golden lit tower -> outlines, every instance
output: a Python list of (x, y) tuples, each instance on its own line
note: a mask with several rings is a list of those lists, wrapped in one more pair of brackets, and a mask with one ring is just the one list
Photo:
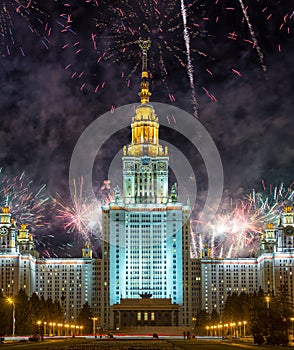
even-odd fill
[(168, 199), (168, 149), (159, 144), (159, 127), (158, 118), (152, 105), (148, 103), (151, 95), (149, 88), (147, 62), (147, 53), (151, 43), (150, 39), (146, 40), (139, 39), (139, 45), (142, 51), (142, 73), (141, 90), (139, 93), (141, 100), (141, 104), (136, 109), (135, 115), (132, 119), (132, 143), (124, 147), (123, 167), (124, 173), (124, 195), (125, 203), (166, 203)]

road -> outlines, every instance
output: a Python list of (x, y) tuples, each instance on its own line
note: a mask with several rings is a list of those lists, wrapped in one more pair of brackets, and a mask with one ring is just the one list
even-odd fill
[[(269, 347), (265, 347), (242, 343), (233, 343), (224, 341), (204, 340), (166, 340), (98, 340), (72, 339), (66, 340), (53, 340), (41, 342), (29, 342), (5, 344), (0, 344), (0, 350), (36, 350), (40, 349), (49, 350), (101, 350), (105, 349), (110, 350), (128, 350), (132, 349), (139, 350), (209, 350), (235, 350), (250, 349), (261, 350), (270, 349)], [(284, 346), (283, 349), (287, 349)]]
[[(184, 350), (230, 350), (237, 349), (241, 350), (244, 349), (267, 350), (272, 349), (269, 347), (253, 345), (255, 344), (238, 343), (235, 343), (227, 341), (211, 341), (193, 340), (189, 341), (179, 340), (168, 340), (168, 342), (173, 344), (176, 347), (174, 348), (179, 347)], [(283, 349), (290, 349), (292, 348), (283, 347)]]

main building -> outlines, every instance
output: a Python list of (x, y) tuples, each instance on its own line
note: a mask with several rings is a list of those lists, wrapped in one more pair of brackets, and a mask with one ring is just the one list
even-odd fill
[(115, 329), (143, 326), (173, 326), (190, 327), (197, 313), (201, 310), (222, 313), (226, 299), (232, 292), (253, 292), (261, 288), (267, 293), (277, 292), (282, 285), (287, 285), (292, 304), (294, 300), (294, 290), (292, 273), (294, 265), (294, 238), (293, 211), (291, 206), (287, 206), (278, 225), (269, 224), (261, 238), (260, 251), (257, 258), (216, 259), (209, 256), (209, 248), (204, 248), (201, 259), (190, 259), (190, 207), (178, 201), (176, 184), (172, 185), (169, 193), (168, 174), (168, 149), (159, 144), (159, 119), (149, 100), (151, 95), (148, 84), (147, 53), (150, 43), (146, 41), (141, 41), (143, 67), (140, 96), (141, 102), (137, 107), (131, 123), (132, 135), (131, 143), (124, 147), (122, 160), (123, 172), (123, 193), (116, 187), (114, 199), (109, 204), (102, 207), (102, 255), (100, 259), (92, 259), (92, 249), (86, 244), (83, 250), (81, 258), (40, 258), (34, 247), (33, 239), (25, 224), (18, 228), (10, 213), (8, 202), (3, 206), (0, 215), (0, 288), (5, 296), (12, 296), (22, 288), (30, 295), (35, 292), (40, 296), (60, 300), (64, 311), (64, 321), (74, 323), (83, 304), (88, 302), (98, 320), (97, 324), (99, 328)]

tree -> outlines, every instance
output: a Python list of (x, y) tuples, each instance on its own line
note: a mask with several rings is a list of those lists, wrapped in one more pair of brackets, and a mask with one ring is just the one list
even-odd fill
[(32, 326), (29, 322), (30, 306), (28, 297), (26, 293), (23, 289), (20, 289), (18, 293), (14, 296), (15, 310), (15, 320), (16, 318), (15, 325), (15, 333), (20, 335), (25, 334), (29, 334), (31, 330), (31, 326)]
[(93, 314), (89, 305), (88, 302), (86, 302), (81, 309), (77, 318), (78, 324), (83, 326), (84, 332), (87, 333), (92, 333), (93, 329), (93, 321), (92, 323)]
[(200, 334), (205, 334), (205, 330), (208, 325), (210, 321), (210, 317), (208, 313), (204, 310), (199, 310), (201, 311), (197, 313), (196, 320), (197, 318), (196, 324), (197, 330), (199, 333)]
[(216, 309), (213, 309), (213, 310), (210, 317), (211, 321), (211, 323), (215, 324), (219, 324), (220, 322), (220, 316), (217, 312)]
[(12, 327), (12, 319), (11, 310), (10, 312), (11, 306), (8, 304), (6, 296), (5, 298), (3, 294), (0, 290), (0, 337), (6, 334), (7, 334), (11, 333)]

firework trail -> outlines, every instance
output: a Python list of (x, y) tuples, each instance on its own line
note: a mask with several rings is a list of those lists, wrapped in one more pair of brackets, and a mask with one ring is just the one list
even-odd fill
[(240, 4), (245, 18), (251, 35), (254, 45), (252, 45), (256, 48), (261, 65), (263, 71), (265, 75), (266, 80), (267, 78), (267, 68), (264, 62), (264, 56), (259, 45), (254, 31), (248, 15), (246, 7), (244, 5), (243, 0), (239, 0), (239, 2)]
[(194, 79), (193, 75), (194, 71), (193, 66), (191, 61), (190, 46), (190, 39), (189, 32), (187, 26), (187, 17), (186, 8), (184, 2), (184, 0), (181, 0), (181, 11), (183, 23), (183, 35), (185, 43), (186, 48), (187, 62), (187, 70), (190, 83), (191, 90), (192, 92), (192, 102), (194, 111), (194, 115), (197, 119), (198, 117), (198, 103), (196, 97), (194, 81)]
[[(196, 27), (191, 17), (194, 12), (192, 5), (197, 6), (198, 1), (192, 0), (186, 8), (183, 1), (153, 1), (143, 0), (136, 3), (125, 0), (123, 1), (113, 1), (111, 5), (103, 3), (88, 2), (87, 6), (92, 5), (94, 28), (89, 25), (91, 48), (82, 46), (82, 41), (76, 38), (79, 31), (75, 26), (75, 17), (69, 14), (71, 8), (67, 8), (67, 13), (63, 14), (60, 24), (64, 33), (69, 35), (69, 39), (63, 48), (75, 52), (77, 59), (74, 66), (71, 61), (64, 68), (70, 72), (71, 78), (79, 80), (81, 90), (89, 89), (97, 93), (103, 90), (107, 82), (93, 83), (97, 77), (89, 76), (89, 72), (81, 66), (83, 62), (77, 63), (79, 57), (95, 52), (95, 57), (97, 68), (118, 62), (124, 68), (120, 73), (120, 77), (128, 87), (131, 86), (131, 79), (140, 66), (140, 52), (138, 52), (137, 44), (139, 37), (146, 38), (150, 36), (153, 46), (149, 53), (148, 61), (150, 65), (150, 83), (154, 91), (155, 85), (162, 84), (167, 97), (172, 104), (176, 101), (176, 97), (169, 87), (169, 76), (174, 69), (170, 67), (170, 57), (174, 58), (172, 63), (179, 63), (178, 68), (186, 70), (192, 95), (191, 101), (195, 116), (198, 116), (198, 104), (196, 96), (191, 52), (203, 53), (190, 47), (190, 39), (199, 35), (200, 29), (195, 30), (189, 34), (189, 25)], [(124, 62), (130, 62), (130, 68)], [(82, 68), (77, 69), (77, 65)]]
[[(171, 90), (171, 80), (177, 80), (182, 68), (188, 76), (186, 89), (190, 89), (192, 106), (194, 115), (198, 115), (198, 105), (199, 97), (196, 92), (206, 95), (213, 103), (218, 99), (211, 90), (211, 83), (225, 72), (233, 74), (234, 78), (243, 79), (247, 72), (241, 71), (240, 51), (256, 50), (265, 76), (268, 70), (259, 43), (265, 42), (265, 46), (273, 46), (281, 52), (285, 37), (291, 35), (291, 22), (294, 18), (293, 11), (290, 5), (277, 6), (262, 0), (251, 4), (253, 14), (251, 19), (244, 0), (239, 0), (236, 7), (228, 6), (226, 1), (201, 2), (194, 0), (189, 1), (181, 0), (160, 1), (142, 0), (135, 2), (127, 0), (115, 0), (110, 3), (105, 1), (81, 1), (80, 6), (86, 15), (90, 14), (91, 20), (86, 23), (76, 10), (76, 1), (70, 0), (64, 4), (64, 13), (60, 15), (59, 24), (67, 42), (63, 46), (66, 62), (64, 66), (71, 79), (75, 80), (82, 91), (90, 91), (101, 94), (107, 89), (111, 89), (113, 84), (123, 84), (132, 89), (132, 78), (139, 69), (140, 59), (136, 43), (139, 37), (145, 38), (150, 37), (153, 46), (149, 56), (150, 70), (150, 84), (155, 96), (157, 89), (166, 92), (166, 99), (173, 103), (177, 103), (176, 93)], [(231, 61), (237, 60), (235, 65), (228, 67), (218, 67), (217, 65), (228, 62), (228, 56)], [(197, 81), (199, 88), (194, 80), (194, 59), (197, 54)], [(258, 36), (252, 24), (262, 19)], [(244, 37), (244, 21), (250, 38)], [(102, 74), (111, 71), (111, 80), (108, 74)], [(224, 50), (218, 49), (224, 44)]]
[(39, 7), (37, 2), (33, 0), (4, 0), (0, 6), (0, 55), (4, 57), (12, 55), (14, 53), (20, 52), (22, 56), (25, 56), (24, 48), (18, 43), (24, 40), (19, 37), (22, 34), (19, 28), (20, 22), (24, 22), (26, 25), (29, 32), (40, 38), (42, 44), (48, 49), (49, 43), (49, 38), (51, 34), (51, 28), (48, 21), (49, 19), (49, 15)]
[(253, 189), (251, 193), (247, 196), (247, 199), (251, 204), (254, 209), (258, 209), (267, 215), (267, 221), (276, 224), (279, 218), (279, 215), (282, 211), (285, 205), (289, 202), (292, 204), (294, 200), (294, 182), (290, 183), (287, 187), (283, 182), (277, 186), (270, 184), (268, 189), (264, 180), (262, 180), (262, 185), (263, 191), (257, 192)]
[(192, 235), (192, 253), (194, 257), (199, 257), (204, 246), (206, 243), (211, 249), (211, 255), (214, 257), (237, 257), (241, 255), (254, 255), (259, 249), (260, 234), (264, 232), (265, 226), (268, 223), (278, 224), (280, 216), (283, 211), (285, 205), (294, 201), (294, 181), (288, 187), (282, 183), (277, 186), (270, 185), (268, 189), (262, 179), (263, 191), (257, 192), (254, 190), (243, 199), (237, 200), (235, 205), (232, 199), (225, 198), (223, 201), (222, 211), (215, 216), (211, 221), (208, 217), (205, 222), (196, 220), (192, 223), (192, 229), (200, 223), (205, 228), (205, 232), (198, 233), (194, 231)]
[(50, 204), (50, 198), (46, 192), (46, 188), (45, 184), (40, 187), (35, 187), (32, 180), (29, 180), (24, 172), (18, 176), (13, 177), (9, 177), (3, 174), (0, 168), (0, 197), (3, 205), (6, 199), (13, 215), (19, 223), (28, 224), (30, 229), (34, 233), (35, 237), (38, 233), (37, 229), (50, 226), (46, 219), (47, 210)]
[(74, 179), (74, 193), (72, 206), (65, 203), (61, 195), (57, 194), (53, 200), (56, 205), (57, 211), (57, 217), (63, 221), (65, 230), (70, 233), (76, 233), (80, 235), (84, 241), (89, 240), (91, 236), (100, 237), (101, 229), (101, 207), (103, 204), (107, 204), (113, 199), (113, 192), (110, 185), (110, 181), (105, 180), (98, 194), (98, 200), (94, 202), (90, 202), (85, 199), (83, 193), (83, 177), (78, 182)]

